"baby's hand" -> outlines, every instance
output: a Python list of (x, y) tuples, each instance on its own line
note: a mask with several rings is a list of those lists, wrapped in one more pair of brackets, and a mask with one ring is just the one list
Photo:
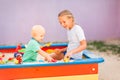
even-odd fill
[(55, 61), (52, 57), (48, 55), (47, 57), (46, 57), (48, 62), (55, 62)]

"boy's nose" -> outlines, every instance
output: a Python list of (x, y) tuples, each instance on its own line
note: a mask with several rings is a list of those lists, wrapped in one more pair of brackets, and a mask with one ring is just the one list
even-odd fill
[(66, 24), (62, 23), (60, 24), (63, 26)]
[(61, 25), (64, 27), (66, 27), (66, 25), (64, 24)]

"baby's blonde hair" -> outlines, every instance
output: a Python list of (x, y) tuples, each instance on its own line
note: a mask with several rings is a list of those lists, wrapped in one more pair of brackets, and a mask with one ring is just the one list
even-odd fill
[(74, 17), (72, 13), (68, 10), (64, 10), (62, 11), (58, 14), (58, 17), (61, 17), (66, 15), (68, 18), (73, 18), (74, 21)]
[(32, 28), (31, 34), (32, 36), (33, 37), (38, 34), (42, 33), (46, 33), (45, 32), (44, 26), (43, 28), (41, 25), (34, 25)]

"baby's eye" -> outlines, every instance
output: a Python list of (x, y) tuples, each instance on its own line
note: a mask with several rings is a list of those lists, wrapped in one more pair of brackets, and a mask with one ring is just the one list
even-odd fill
[(44, 37), (44, 35), (40, 35), (40, 37)]

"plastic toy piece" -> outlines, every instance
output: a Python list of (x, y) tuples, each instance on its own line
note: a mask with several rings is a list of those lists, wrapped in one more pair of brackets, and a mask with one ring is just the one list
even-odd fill
[(5, 55), (1, 53), (0, 54), (0, 58), (6, 57), (5, 56)]
[(52, 59), (51, 62), (57, 62), (57, 60), (56, 59)]
[(22, 56), (23, 55), (20, 54), (16, 55), (15, 62), (15, 64), (21, 64), (22, 62)]
[(14, 61), (15, 64), (18, 64), (18, 60), (16, 58)]
[(0, 59), (0, 64), (5, 64), (5, 62), (1, 60)]
[(6, 63), (10, 62), (14, 62), (16, 64), (21, 64), (22, 62), (22, 58), (23, 54), (19, 52), (15, 52), (17, 53), (14, 53), (14, 58), (9, 58), (6, 62)]
[(22, 57), (25, 51), (26, 50), (21, 48), (21, 44), (18, 44), (15, 51), (14, 56), (15, 60), (14, 61), (15, 64), (21, 64), (22, 62)]
[(14, 53), (14, 58), (15, 58), (18, 60), (18, 64), (21, 64), (22, 60), (22, 56), (23, 56), (25, 50), (21, 48), (21, 44), (18, 44)]
[(48, 42), (50, 43), (46, 43), (45, 46), (49, 47), (52, 43), (53, 42)]
[(15, 58), (8, 58), (8, 61), (11, 61)]
[(40, 47), (40, 48), (47, 47), (51, 46), (52, 42), (48, 42), (50, 43), (47, 43)]
[(23, 56), (24, 53), (20, 52), (15, 52), (14, 54), (14, 58), (18, 57), (16, 56), (19, 55)]
[(0, 54), (0, 64), (4, 64), (6, 62), (3, 61), (3, 57), (5, 57), (5, 55), (1, 53)]
[(11, 57), (9, 58), (8, 59), (5, 63), (14, 62), (14, 58)]
[(18, 44), (16, 48), (15, 52), (18, 52), (18, 50), (22, 49), (21, 46), (21, 44)]
[(69, 62), (70, 58), (68, 57), (67, 57), (62, 60), (65, 62)]
[(18, 50), (18, 52), (25, 53), (25, 48)]

